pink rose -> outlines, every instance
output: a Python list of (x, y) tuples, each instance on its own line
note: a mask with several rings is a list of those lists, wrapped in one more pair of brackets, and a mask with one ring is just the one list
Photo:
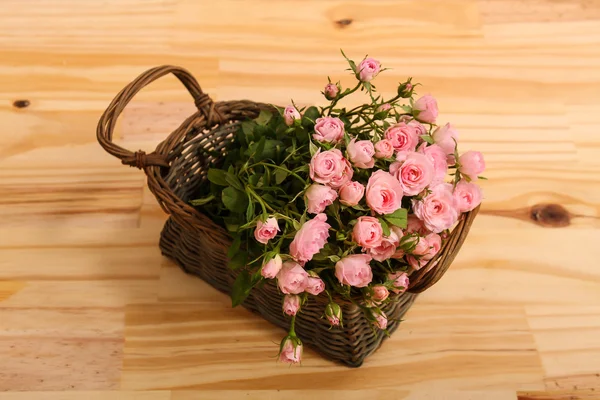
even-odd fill
[(399, 243), (400, 239), (395, 230), (390, 230), (390, 235), (382, 238), (380, 244), (375, 247), (369, 249), (368, 253), (373, 259), (377, 261), (382, 262), (392, 257), (395, 253)]
[(347, 147), (347, 151), (348, 157), (353, 164), (358, 168), (366, 169), (374, 166), (374, 161), (373, 157), (375, 153), (374, 145), (371, 141), (367, 140), (356, 141), (355, 137), (350, 142)]
[(400, 182), (387, 172), (382, 170), (378, 170), (370, 176), (366, 189), (366, 201), (369, 207), (374, 211), (380, 214), (390, 214), (401, 208), (401, 203), (403, 192)]
[(482, 198), (482, 193), (481, 188), (477, 185), (473, 183), (468, 182), (462, 178), (457, 184), (454, 190), (454, 196), (456, 203), (457, 208), (460, 213), (467, 212), (472, 210), (478, 206), (481, 202)]
[(359, 77), (362, 82), (368, 82), (377, 76), (380, 71), (381, 67), (380, 62), (372, 58), (366, 58), (360, 63), (358, 67), (358, 71)]
[(377, 218), (366, 216), (358, 217), (353, 229), (353, 235), (354, 241), (365, 249), (373, 248), (379, 246), (383, 237), (383, 232), (382, 227)]
[(418, 270), (425, 266), (430, 261), (421, 257), (417, 257), (410, 255), (406, 257), (408, 263), (414, 270)]
[(375, 151), (375, 156), (378, 158), (390, 158), (393, 156), (394, 148), (391, 142), (392, 141), (386, 140), (388, 139), (384, 139), (379, 141), (374, 145)]
[(371, 260), (371, 256), (364, 254), (353, 254), (345, 257), (336, 263), (335, 268), (335, 274), (339, 281), (344, 285), (348, 285), (356, 287), (366, 287), (371, 282), (373, 277), (371, 268), (369, 264)]
[(436, 233), (431, 233), (426, 236), (419, 238), (419, 243), (412, 253), (418, 257), (412, 256), (407, 256), (408, 263), (416, 270), (418, 270), (429, 263), (434, 257), (441, 250), (442, 240), (440, 235)]
[(485, 170), (485, 162), (482, 153), (475, 151), (468, 151), (459, 157), (459, 162), (460, 166), (459, 170), (461, 174), (468, 176), (472, 180), (476, 180), (481, 173)]
[(447, 157), (445, 152), (439, 145), (435, 144), (428, 146), (424, 143), (420, 146), (418, 151), (428, 157), (432, 164), (434, 168), (434, 177), (432, 183), (439, 183), (443, 182), (446, 176), (448, 168)]
[(324, 211), (327, 206), (331, 205), (338, 196), (337, 192), (328, 186), (323, 185), (319, 184), (312, 184), (307, 190), (305, 194), (307, 205), (307, 212), (315, 214), (320, 213)]
[(342, 317), (342, 313), (341, 308), (337, 303), (331, 302), (326, 306), (325, 313), (325, 314), (328, 320), (332, 326), (338, 326)]
[(286, 294), (284, 297), (283, 304), (283, 309), (284, 313), (290, 316), (296, 315), (296, 314), (300, 308), (301, 303), (300, 298), (299, 296), (295, 295)]
[(415, 120), (410, 120), (412, 121), (408, 122), (408, 125), (414, 127), (416, 132), (419, 137), (419, 140), (421, 135), (426, 135), (428, 134), (428, 130), (427, 129), (424, 125), (419, 122)]
[(428, 235), (429, 231), (425, 226), (422, 221), (413, 214), (409, 214), (407, 220), (407, 226), (406, 231), (409, 233), (418, 233), (423, 236)]
[(454, 154), (457, 142), (459, 138), (458, 131), (448, 123), (445, 126), (439, 127), (433, 132), (432, 136), (435, 143), (441, 147), (444, 152), (448, 157), (448, 164), (453, 166), (455, 162), (454, 158)]
[(345, 159), (339, 149), (334, 149), (322, 152), (321, 152), (320, 148), (312, 158), (309, 167), (310, 178), (315, 182), (328, 185), (335, 189), (337, 189), (347, 182), (351, 180), (353, 174), (353, 170), (348, 160)]
[(285, 294), (298, 294), (303, 292), (306, 288), (308, 276), (307, 272), (298, 263), (291, 261), (284, 262), (281, 271), (277, 274), (278, 284), (281, 291)]
[(284, 119), (287, 126), (290, 126), (294, 124), (294, 120), (298, 120), (302, 117), (301, 116), (297, 109), (293, 106), (292, 105), (288, 105), (284, 110)]
[(315, 133), (313, 135), (313, 139), (320, 142), (329, 143), (339, 143), (344, 135), (344, 124), (339, 118), (335, 117), (322, 117), (317, 119), (314, 128)]
[(329, 231), (330, 226), (326, 221), (327, 218), (325, 214), (321, 213), (316, 215), (313, 219), (304, 223), (301, 228), (297, 231), (293, 240), (290, 245), (290, 255), (297, 261), (303, 264), (311, 260), (313, 256), (323, 248), (329, 236)]
[(385, 104), (381, 104), (377, 109), (377, 112), (382, 112), (389, 111), (391, 109), (391, 105), (388, 103), (383, 103)]
[(280, 230), (276, 218), (270, 217), (264, 222), (258, 220), (256, 228), (254, 232), (255, 239), (259, 242), (266, 245), (269, 240), (275, 237)]
[(278, 253), (275, 257), (266, 262), (263, 266), (261, 270), (261, 274), (264, 278), (271, 279), (275, 278), (280, 271), (282, 267), (282, 259)]
[(317, 277), (309, 276), (308, 278), (307, 285), (305, 291), (308, 293), (316, 296), (317, 295), (324, 291), (325, 287), (324, 283), (321, 279)]
[(388, 279), (393, 280), (394, 289), (391, 290), (396, 294), (403, 293), (408, 289), (409, 285), (409, 279), (408, 275), (404, 272), (397, 272), (388, 275)]
[(433, 164), (429, 158), (422, 154), (414, 152), (407, 155), (406, 159), (397, 170), (397, 164), (393, 162), (394, 168), (390, 167), (390, 171), (392, 175), (397, 176), (402, 186), (404, 194), (411, 195), (417, 195), (427, 187), (432, 181), (434, 177), (434, 169)]
[(376, 285), (374, 286), (373, 287), (373, 295), (372, 299), (377, 302), (381, 302), (388, 298), (389, 294), (389, 292), (387, 288), (383, 285)]
[(413, 199), (413, 210), (415, 215), (422, 220), (427, 229), (435, 233), (439, 233), (450, 228), (457, 222), (459, 214), (456, 206), (452, 191), (452, 185), (444, 183), (430, 188), (431, 192), (421, 200)]
[(388, 320), (384, 312), (382, 311), (379, 313), (375, 313), (375, 324), (378, 328), (383, 330), (387, 328)]
[(416, 128), (403, 122), (400, 122), (388, 128), (384, 134), (385, 138), (390, 141), (393, 147), (397, 151), (414, 151), (418, 143), (419, 137)]
[(301, 360), (303, 347), (298, 339), (293, 339), (288, 336), (284, 339), (284, 343), (281, 347), (279, 358), (280, 361), (285, 363), (294, 364), (299, 363)]
[(347, 206), (355, 206), (359, 203), (363, 196), (365, 191), (364, 185), (355, 181), (351, 181), (344, 184), (339, 190), (340, 203), (341, 203)]
[(340, 87), (336, 84), (332, 83), (328, 83), (325, 87), (324, 90), (324, 94), (326, 98), (326, 99), (331, 100), (335, 99), (339, 93), (340, 89)]
[(414, 116), (420, 121), (428, 123), (435, 123), (436, 119), (438, 115), (438, 106), (436, 100), (430, 95), (424, 95), (415, 102), (413, 108)]

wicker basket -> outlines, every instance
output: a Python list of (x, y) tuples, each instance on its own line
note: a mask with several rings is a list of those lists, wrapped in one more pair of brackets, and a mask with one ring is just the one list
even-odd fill
[[(127, 165), (143, 169), (148, 178), (148, 185), (164, 211), (170, 215), (161, 234), (160, 247), (163, 254), (174, 261), (186, 272), (198, 276), (222, 292), (229, 293), (237, 273), (227, 268), (227, 252), (231, 239), (227, 231), (189, 204), (189, 200), (194, 199), (205, 180), (208, 167), (217, 160), (202, 155), (199, 148), (224, 152), (243, 119), (256, 117), (262, 109), (272, 109), (269, 105), (247, 101), (228, 101), (215, 103), (203, 92), (195, 79), (185, 69), (174, 66), (160, 66), (147, 71), (128, 85), (115, 97), (101, 117), (97, 129), (97, 139), (103, 148)], [(151, 153), (126, 151), (112, 142), (114, 128), (118, 117), (126, 106), (141, 89), (155, 80), (172, 72), (184, 85), (193, 97), (198, 110), (188, 118), (164, 141)], [(322, 318), (328, 299), (323, 295), (311, 296), (297, 317), (296, 332), (303, 342), (327, 358), (352, 367), (359, 367), (366, 357), (378, 349), (386, 336), (384, 332), (374, 329), (358, 307), (343, 299), (335, 299), (343, 308), (344, 328), (331, 328), (326, 319)], [(387, 329), (390, 333), (396, 330), (400, 319), (408, 310), (418, 294), (435, 284), (449, 267), (459, 250), (477, 213), (478, 209), (464, 215), (445, 242), (441, 251), (427, 266), (411, 274), (409, 291), (395, 297), (384, 309), (390, 321)], [(264, 286), (254, 289), (243, 305), (272, 323), (287, 330), (291, 321), (282, 314), (281, 295), (273, 282), (269, 281)]]

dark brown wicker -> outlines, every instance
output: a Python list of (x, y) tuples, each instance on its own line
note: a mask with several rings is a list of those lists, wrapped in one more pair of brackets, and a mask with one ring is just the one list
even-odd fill
[[(170, 215), (161, 234), (160, 245), (163, 254), (174, 261), (186, 272), (198, 276), (222, 292), (229, 293), (237, 273), (227, 268), (227, 253), (231, 238), (226, 230), (188, 204), (189, 200), (196, 198), (199, 188), (205, 181), (208, 167), (216, 161), (211, 157), (205, 158), (198, 148), (225, 151), (241, 121), (256, 117), (262, 109), (272, 109), (269, 105), (243, 100), (214, 103), (201, 89), (196, 80), (185, 69), (174, 66), (160, 66), (143, 73), (120, 92), (102, 115), (97, 128), (97, 138), (101, 146), (109, 153), (122, 160), (123, 164), (143, 169), (148, 178), (148, 185), (164, 211)], [(189, 117), (151, 153), (132, 152), (122, 148), (112, 142), (114, 128), (118, 117), (126, 106), (139, 91), (153, 81), (171, 72), (186, 86), (199, 110)], [(386, 336), (383, 331), (375, 330), (357, 306), (340, 298), (335, 300), (343, 307), (344, 328), (331, 328), (323, 315), (327, 299), (325, 295), (311, 296), (296, 319), (296, 332), (303, 342), (328, 358), (353, 367), (359, 367), (368, 355), (377, 350)], [(442, 251), (425, 267), (410, 276), (410, 288), (406, 293), (396, 296), (384, 309), (390, 321), (388, 329), (391, 333), (398, 327), (400, 318), (407, 312), (418, 294), (435, 284), (448, 269), (462, 245), (479, 209), (475, 210), (463, 216), (444, 244)], [(271, 280), (261, 287), (254, 289), (243, 305), (272, 323), (287, 330), (290, 319), (283, 315), (281, 306), (282, 296)]]

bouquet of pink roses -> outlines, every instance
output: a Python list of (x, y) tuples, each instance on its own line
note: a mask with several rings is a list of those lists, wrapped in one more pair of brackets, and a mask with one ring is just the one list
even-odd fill
[[(326, 107), (299, 109), (292, 105), (273, 113), (263, 111), (256, 119), (242, 123), (221, 165), (208, 171), (210, 184), (193, 204), (201, 207), (204, 213), (227, 228), (234, 239), (228, 253), (230, 268), (240, 270), (232, 291), (233, 306), (241, 304), (253, 288), (267, 280), (276, 280), (282, 299), (282, 312), (290, 316), (290, 332), (282, 341), (279, 354), (282, 361), (293, 363), (301, 360), (302, 344), (294, 329), (295, 317), (309, 296), (328, 296), (329, 300), (324, 315), (332, 326), (344, 324), (341, 309), (331, 296), (335, 293), (351, 302), (357, 302), (375, 329), (385, 330), (388, 322), (381, 306), (408, 288), (412, 271), (434, 267), (429, 262), (439, 252), (448, 233), (464, 213), (478, 206), (482, 198), (481, 189), (474, 183), (486, 167), (481, 153), (472, 150), (460, 155), (457, 150), (458, 132), (449, 124), (437, 125), (438, 111), (436, 100), (428, 94), (413, 101), (417, 85), (409, 79), (399, 85), (394, 98), (382, 99), (372, 82), (382, 70), (378, 60), (366, 57), (358, 65), (346, 58), (357, 81), (354, 87), (343, 89), (340, 84), (329, 81), (322, 92), (329, 103)], [(340, 106), (338, 102), (359, 90), (368, 94), (370, 102), (350, 109)]]

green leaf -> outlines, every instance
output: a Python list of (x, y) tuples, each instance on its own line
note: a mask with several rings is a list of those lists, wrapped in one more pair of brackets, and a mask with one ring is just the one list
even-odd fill
[(390, 233), (390, 229), (388, 225), (383, 218), (378, 218), (379, 221), (382, 227), (383, 232), (384, 236), (389, 236), (391, 232)]
[(190, 203), (191, 205), (196, 206), (201, 206), (210, 202), (215, 199), (215, 196), (214, 195), (210, 195), (208, 196), (203, 198), (191, 200)]
[(489, 179), (483, 176), (478, 176), (478, 179), (484, 180), (488, 180)]
[(390, 125), (388, 121), (384, 121), (383, 124), (383, 129), (384, 131), (388, 129), (390, 126)]
[(372, 90), (372, 86), (370, 82), (363, 82), (363, 86), (364, 86), (366, 90), (370, 92)]
[(222, 201), (226, 208), (233, 212), (242, 213), (247, 209), (248, 203), (248, 199), (246, 193), (232, 187), (228, 187), (223, 190), (222, 195)]
[(389, 223), (393, 225), (397, 226), (401, 228), (406, 228), (407, 224), (407, 209), (402, 208), (397, 210), (394, 213), (390, 214), (384, 215), (384, 219)]
[(222, 186), (227, 186), (229, 185), (226, 179), (226, 171), (225, 171), (218, 169), (211, 168), (208, 172), (208, 177), (209, 181), (217, 185)]
[(256, 187), (259, 181), (262, 176), (262, 174), (258, 173), (257, 174), (253, 174), (249, 176), (248, 180), (249, 184)]
[(300, 221), (299, 223), (298, 221), (294, 219), (293, 221), (292, 219), (292, 223), (295, 230), (299, 230), (301, 227)]
[(278, 186), (280, 184), (284, 181), (288, 174), (287, 171), (281, 169), (277, 169), (275, 173), (275, 181)]
[(271, 120), (272, 116), (270, 112), (265, 110), (261, 110), (258, 117), (254, 120), (258, 125), (265, 126)]
[(249, 294), (252, 287), (252, 282), (250, 274), (247, 270), (242, 270), (237, 276), (232, 288), (231, 296), (232, 300), (232, 307), (235, 307), (241, 304), (246, 299)]
[(230, 259), (228, 265), (229, 268), (233, 270), (237, 270), (238, 269), (246, 266), (247, 265), (248, 257), (248, 253), (244, 251), (240, 251), (238, 248), (238, 250)]
[(245, 121), (241, 123), (242, 130), (243, 132), (245, 137), (246, 143), (250, 143), (250, 142), (254, 141), (254, 128), (258, 125), (253, 121)]
[[(266, 142), (266, 138), (264, 135), (255, 146), (252, 152), (253, 154), (253, 158), (256, 160), (260, 160), (262, 159), (262, 155), (264, 151)], [(251, 146), (251, 150), (252, 148), (254, 146)]]
[(310, 150), (310, 154), (312, 158), (317, 152), (318, 150), (318, 148), (311, 140), (309, 146)]
[(244, 188), (238, 177), (234, 174), (230, 172), (227, 172), (225, 178), (226, 182), (233, 187), (239, 190), (243, 191), (245, 189)]
[(356, 65), (354, 61), (349, 59), (342, 50), (341, 52), (342, 54), (345, 59), (346, 59), (350, 66), (352, 70), (356, 75), (357, 72), (356, 68), (357, 69)]
[(317, 119), (321, 116), (319, 111), (316, 106), (312, 106), (307, 108), (304, 112), (302, 119), (302, 127), (303, 127), (308, 131), (312, 131), (316, 120)]
[(388, 111), (379, 111), (381, 112), (376, 112), (373, 117), (376, 120), (383, 120), (387, 117), (388, 113)]
[(370, 210), (366, 209), (360, 205), (356, 205), (351, 207), (354, 209), (360, 211), (368, 211)]
[(402, 110), (403, 110), (407, 113), (412, 113), (412, 107), (408, 105), (403, 105), (401, 106)]
[(434, 141), (432, 136), (428, 135), (421, 135), (420, 138), (426, 142), (430, 144), (434, 144)]
[(227, 256), (229, 259), (233, 258), (235, 254), (237, 254), (241, 244), (241, 235), (236, 235), (230, 246), (228, 250)]
[(248, 206), (246, 212), (246, 221), (251, 221), (254, 217), (255, 210), (254, 203), (252, 200), (251, 195), (249, 194), (247, 194), (248, 198)]

